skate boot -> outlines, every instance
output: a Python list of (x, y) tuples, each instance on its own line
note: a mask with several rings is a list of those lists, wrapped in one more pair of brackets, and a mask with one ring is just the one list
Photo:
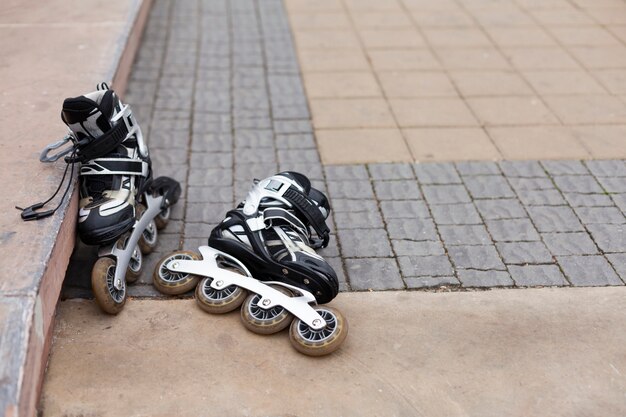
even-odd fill
[(293, 346), (302, 353), (315, 356), (328, 354), (339, 347), (347, 335), (348, 325), (341, 313), (332, 307), (315, 305), (330, 302), (338, 294), (338, 280), (333, 268), (311, 248), (328, 245), (329, 231), (325, 221), (330, 211), (327, 198), (322, 193), (312, 188), (308, 179), (300, 173), (284, 172), (256, 183), (242, 204), (227, 213), (225, 218), (211, 233), (208, 246), (199, 247), (200, 256), (192, 252), (178, 252), (167, 256), (158, 263), (153, 277), (155, 285), (159, 290), (170, 294), (193, 288), (200, 277), (206, 277), (196, 286), (196, 300), (202, 309), (211, 313), (226, 313), (241, 306), (241, 317), (244, 324), (251, 331), (262, 334), (275, 333), (291, 325), (290, 338)]

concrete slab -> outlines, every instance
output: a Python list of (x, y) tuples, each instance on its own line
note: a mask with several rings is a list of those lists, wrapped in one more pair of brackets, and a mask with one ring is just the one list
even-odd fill
[(42, 416), (83, 415), (113, 416), (282, 415), (317, 416), (377, 415), (394, 416), (623, 416), (626, 412), (626, 313), (623, 288), (502, 290), (454, 293), (390, 292), (341, 294), (332, 304), (347, 315), (351, 329), (344, 346), (332, 356), (314, 359), (299, 354), (290, 347), (286, 334), (264, 337), (245, 331), (236, 313), (223, 316), (209, 316), (195, 307), (193, 300), (132, 300), (118, 317), (103, 316), (91, 301), (69, 301), (61, 303), (55, 334), (55, 342), (43, 392)]

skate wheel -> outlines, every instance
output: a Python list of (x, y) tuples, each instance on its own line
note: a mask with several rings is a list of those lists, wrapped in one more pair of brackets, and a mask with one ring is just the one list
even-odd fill
[(201, 309), (212, 314), (221, 314), (230, 312), (241, 306), (248, 292), (239, 287), (232, 285), (221, 290), (217, 290), (211, 287), (211, 283), (214, 278), (207, 277), (200, 282), (196, 288), (196, 302)]
[(166, 268), (167, 263), (174, 259), (185, 260), (199, 260), (200, 256), (192, 251), (178, 251), (165, 256), (157, 263), (153, 275), (153, 281), (155, 288), (163, 294), (172, 295), (178, 295), (183, 294), (193, 289), (197, 284), (199, 277), (195, 275), (190, 274), (173, 272)]
[(137, 245), (134, 250), (128, 265), (127, 270), (126, 277), (126, 281), (128, 284), (132, 284), (138, 280), (141, 275), (143, 271), (143, 257), (140, 249)]
[[(154, 219), (149, 222), (146, 228), (143, 232), (138, 242), (138, 245), (142, 253), (145, 255), (149, 254), (154, 251), (157, 244), (158, 233), (156, 224)], [(136, 208), (137, 212), (135, 217), (139, 220), (143, 215), (146, 209), (145, 205), (138, 204)]]
[[(241, 318), (245, 327), (251, 331), (258, 334), (271, 334), (279, 332), (289, 326), (293, 318), (291, 313), (281, 306), (275, 306), (269, 309), (263, 309), (258, 304), (262, 297), (257, 294), (250, 294), (243, 303), (241, 310)], [(290, 291), (277, 285), (272, 285), (271, 287), (289, 296), (293, 296)]]
[(320, 356), (332, 353), (339, 348), (347, 336), (348, 330), (348, 323), (340, 312), (332, 307), (324, 306), (317, 306), (313, 308), (327, 321), (327, 326), (319, 330), (315, 330), (310, 327), (299, 319), (295, 319), (291, 325), (289, 334), (291, 343), (294, 348), (305, 355), (314, 356)]
[(108, 257), (104, 257), (98, 259), (94, 265), (91, 276), (92, 288), (96, 302), (103, 311), (109, 314), (118, 314), (123, 308), (126, 301), (126, 283), (123, 279), (123, 286), (121, 290), (116, 289), (113, 284), (115, 275), (116, 265), (116, 261)]
[(155, 218), (154, 221), (156, 226), (158, 230), (164, 229), (167, 225), (169, 221), (171, 212), (171, 207), (167, 207), (161, 211)]

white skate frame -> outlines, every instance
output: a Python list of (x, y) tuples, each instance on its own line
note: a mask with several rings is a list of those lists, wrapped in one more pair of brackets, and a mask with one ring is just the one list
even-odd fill
[[(216, 290), (221, 290), (233, 285), (244, 288), (261, 296), (257, 306), (266, 310), (276, 306), (281, 306), (315, 330), (323, 329), (326, 325), (326, 321), (309, 304), (316, 304), (315, 297), (309, 292), (300, 288), (280, 282), (272, 281), (261, 282), (253, 278), (248, 269), (237, 259), (225, 253), (208, 246), (200, 246), (199, 250), (203, 259), (199, 260), (185, 260), (175, 259), (168, 262), (165, 267), (173, 272), (189, 274), (213, 278), (209, 286)], [(217, 257), (223, 257), (239, 266), (248, 276), (242, 275), (220, 267), (217, 262)], [(275, 284), (289, 289), (300, 296), (290, 297), (268, 285)]]

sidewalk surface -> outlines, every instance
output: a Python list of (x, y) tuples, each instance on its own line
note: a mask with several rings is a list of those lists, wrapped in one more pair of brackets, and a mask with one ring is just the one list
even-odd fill
[[(44, 416), (67, 410), (106, 415), (114, 407), (131, 404), (154, 415), (143, 394), (131, 394), (124, 384), (140, 392), (144, 379), (177, 381), (176, 388), (146, 385), (148, 392), (159, 392), (161, 414), (208, 413), (193, 401), (216, 404), (216, 413), (249, 415), (286, 413), (327, 415), (330, 410), (322, 395), (355, 394), (362, 411), (385, 415), (383, 407), (393, 404), (395, 415), (503, 415), (513, 407), (514, 415), (621, 415), (624, 410), (623, 356), (619, 352), (626, 273), (626, 3), (615, 0), (486, 1), (366, 0), (200, 0), (185, 2), (155, 0), (125, 98), (132, 105), (148, 141), (156, 175), (171, 175), (183, 184), (183, 193), (153, 255), (146, 257), (143, 276), (128, 291), (134, 298), (119, 318), (97, 315), (91, 303), (62, 302), (59, 330), (50, 366), (43, 405)], [(343, 293), (333, 303), (347, 314), (352, 329), (346, 345), (335, 356), (318, 362), (296, 355), (281, 337), (260, 338), (241, 329), (235, 315), (225, 318), (204, 315), (187, 300), (163, 301), (152, 285), (151, 272), (161, 256), (178, 249), (196, 250), (223, 215), (246, 195), (252, 179), (291, 169), (303, 172), (332, 199), (332, 245), (320, 252), (339, 273)], [(96, 249), (76, 250), (66, 276), (64, 298), (89, 298), (89, 275)], [(291, 392), (296, 374), (308, 382), (330, 381), (324, 374), (339, 376), (331, 386), (322, 383), (299, 409)], [(247, 389), (263, 369), (272, 369), (264, 399)], [(66, 383), (98, 390), (92, 401), (78, 392), (56, 397)], [(125, 383), (102, 394), (100, 378), (116, 378), (123, 371)], [(94, 342), (122, 360), (107, 362), (94, 352)], [(345, 403), (334, 414), (352, 415)], [(367, 290), (405, 290), (381, 295)], [(163, 365), (143, 375), (148, 363)], [(472, 289), (512, 288), (478, 293)], [(168, 365), (164, 353), (183, 369)], [(139, 341), (140, 346), (125, 346), (125, 340)], [(216, 342), (220, 358), (212, 359)], [(305, 373), (297, 366), (312, 363)], [(146, 319), (153, 330), (146, 337)]]

